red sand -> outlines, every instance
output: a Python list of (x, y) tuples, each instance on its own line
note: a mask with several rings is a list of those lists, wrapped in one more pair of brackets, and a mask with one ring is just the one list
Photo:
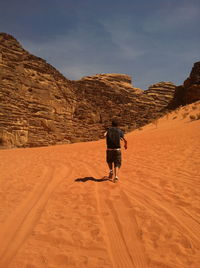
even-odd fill
[[(157, 127), (152, 124), (126, 135), (128, 142), (128, 151), (123, 150), (123, 163), (120, 173), (120, 181), (115, 184), (109, 181), (99, 180), (109, 172), (105, 162), (105, 141), (92, 142), (41, 148), (4, 150), (0, 151), (0, 268), (55, 268), (59, 267), (100, 268), (200, 268), (200, 198), (199, 194), (200, 174), (200, 120), (191, 121), (188, 116), (183, 120), (186, 107), (159, 120)], [(197, 103), (195, 110), (193, 105), (188, 106), (189, 115), (199, 113), (200, 103)]]

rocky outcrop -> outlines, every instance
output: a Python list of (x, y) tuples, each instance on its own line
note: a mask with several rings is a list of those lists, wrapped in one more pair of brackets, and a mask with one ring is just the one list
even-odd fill
[(85, 100), (90, 107), (84, 117), (88, 119), (90, 111), (95, 114), (94, 118), (99, 118), (102, 125), (106, 128), (110, 123), (111, 118), (114, 116), (118, 118), (123, 128), (127, 131), (141, 126), (147, 123), (151, 119), (159, 116), (163, 114), (163, 111), (173, 97), (176, 86), (170, 82), (161, 82), (152, 86), (146, 91), (136, 88), (131, 85), (131, 79), (128, 75), (108, 74), (94, 75), (96, 76), (87, 77), (75, 82), (76, 95), (79, 100), (82, 111), (79, 115), (83, 117), (83, 110), (81, 100)]
[(185, 99), (186, 103), (191, 103), (200, 100), (200, 62), (196, 62), (193, 67), (191, 72), (189, 78), (186, 79), (183, 86), (185, 90), (184, 90), (185, 95)]
[[(90, 77), (85, 77), (80, 80), (75, 82), (74, 85), (75, 92), (78, 99), (79, 105), (77, 108), (81, 107), (82, 112), (75, 112), (76, 115), (82, 117), (84, 113), (86, 118), (90, 118), (90, 114), (93, 113), (93, 121), (98, 120), (104, 130), (110, 123), (112, 116), (118, 117), (122, 127), (126, 128), (131, 127), (132, 123), (135, 122), (135, 117), (136, 109), (134, 106), (135, 101), (139, 95), (144, 91), (136, 89), (131, 85), (131, 80), (130, 76), (126, 75), (118, 74), (101, 74)], [(86, 102), (89, 108), (83, 111), (82, 104), (82, 99)], [(92, 123), (98, 123), (96, 121)]]
[(148, 114), (149, 112), (151, 118), (154, 117), (155, 113), (155, 117), (161, 115), (162, 115), (164, 109), (168, 106), (169, 102), (171, 102), (174, 96), (175, 88), (176, 90), (176, 85), (171, 82), (159, 82), (157, 83), (152, 85), (147, 89), (149, 90), (144, 91), (142, 95), (137, 98), (136, 103), (138, 103), (143, 107), (148, 107)]
[(179, 106), (189, 104), (194, 102), (200, 100), (200, 62), (196, 62), (193, 67), (189, 77), (184, 81), (183, 85), (176, 87), (174, 97), (171, 102), (169, 102), (168, 108), (170, 109), (174, 109), (178, 107)]
[(135, 92), (136, 93), (141, 93), (144, 91), (141, 89), (133, 87), (131, 78), (129, 75), (123, 74), (116, 74), (112, 73), (110, 74), (99, 74), (91, 76), (87, 76), (82, 78), (81, 81), (91, 81), (95, 82), (97, 81), (101, 82), (114, 89), (119, 91), (120, 90), (127, 91), (129, 92), (130, 90)]
[(117, 117), (121, 123), (121, 127), (126, 131), (142, 126), (152, 119), (162, 115), (169, 103), (173, 98), (175, 90), (175, 86), (170, 82), (161, 82), (151, 86), (146, 91), (133, 87), (130, 76), (123, 74), (100, 74), (93, 76), (84, 77), (78, 81), (70, 81), (44, 60), (40, 58), (36, 57), (25, 51), (15, 38), (7, 34), (1, 33), (0, 36), (0, 145), (6, 148), (11, 147), (21, 147), (44, 146), (61, 143), (66, 143), (82, 141), (96, 140), (100, 138), (105, 130), (110, 124), (111, 118)]

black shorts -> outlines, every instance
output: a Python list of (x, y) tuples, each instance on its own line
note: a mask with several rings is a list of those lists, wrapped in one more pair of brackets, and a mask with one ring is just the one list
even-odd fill
[(115, 167), (119, 167), (120, 169), (121, 163), (121, 150), (107, 150), (106, 153), (106, 159), (107, 163), (114, 163), (114, 165)]

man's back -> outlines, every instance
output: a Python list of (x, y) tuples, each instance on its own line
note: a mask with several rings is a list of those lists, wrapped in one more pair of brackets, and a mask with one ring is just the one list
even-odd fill
[(120, 139), (124, 136), (122, 131), (118, 128), (116, 127), (112, 127), (108, 129), (106, 136), (107, 148), (112, 149), (116, 149), (121, 147), (120, 144)]

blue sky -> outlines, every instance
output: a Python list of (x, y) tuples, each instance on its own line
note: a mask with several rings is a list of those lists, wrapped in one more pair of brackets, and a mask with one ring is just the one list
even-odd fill
[(188, 77), (194, 62), (200, 61), (200, 0), (194, 0), (90, 0), (0, 0), (0, 32), (5, 32), (14, 36), (22, 45), (29, 52), (44, 59), (55, 67), (69, 79), (79, 79), (84, 76), (100, 73), (124, 73), (131, 75), (134, 86), (146, 89), (152, 84), (161, 81), (171, 81), (179, 86)]

